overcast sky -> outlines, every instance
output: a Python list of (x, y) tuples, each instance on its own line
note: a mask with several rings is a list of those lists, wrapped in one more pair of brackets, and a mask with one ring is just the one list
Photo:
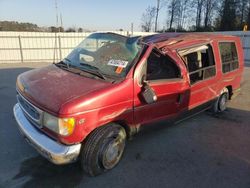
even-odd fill
[[(156, 4), (156, 0), (127, 0), (123, 1), (113, 0), (57, 0), (58, 4), (58, 12), (62, 14), (63, 24), (64, 27), (81, 27), (85, 29), (104, 30), (116, 30), (121, 28), (125, 30), (130, 30), (131, 24), (133, 21), (135, 30), (140, 30), (141, 17), (146, 8), (150, 5)], [(56, 17), (55, 0), (0, 0), (0, 20), (3, 21), (5, 20), (10, 21), (29, 22), (34, 23), (40, 26), (47, 26), (56, 25)], [(161, 11), (160, 15), (159, 24), (162, 29), (164, 21), (166, 19), (166, 13)]]

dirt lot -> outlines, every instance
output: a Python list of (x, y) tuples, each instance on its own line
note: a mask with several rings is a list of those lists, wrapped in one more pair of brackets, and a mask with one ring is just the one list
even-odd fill
[(190, 188), (196, 187), (201, 188), (206, 187), (221, 188), (250, 187), (250, 72), (250, 67), (246, 67), (243, 81), (241, 94), (231, 102), (227, 111), (219, 116), (215, 117), (206, 112), (200, 114), (175, 126), (170, 126), (165, 123), (158, 123), (143, 131), (128, 143), (124, 156), (120, 164), (113, 170), (98, 177), (92, 178), (82, 173), (77, 163), (64, 166), (55, 166), (42, 157), (31, 147), (26, 142), (19, 134), (16, 123), (13, 116), (12, 110), (13, 106), (16, 102), (15, 82), (17, 75), (25, 71), (38, 67), (44, 66), (44, 64), (14, 64), (8, 65), (3, 63), (0, 67), (0, 141), (1, 145), (0, 156), (0, 187), (96, 187), (107, 188), (116, 187), (135, 187), (139, 188), (154, 187), (165, 187)]

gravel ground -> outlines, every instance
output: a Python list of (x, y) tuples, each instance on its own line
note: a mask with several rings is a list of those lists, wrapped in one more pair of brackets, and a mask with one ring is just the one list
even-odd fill
[(205, 187), (222, 188), (245, 188), (250, 187), (250, 116), (250, 68), (246, 67), (242, 84), (242, 93), (230, 103), (227, 111), (220, 115), (215, 117), (206, 112), (200, 114), (177, 125), (173, 126), (163, 122), (152, 125), (148, 127), (138, 134), (133, 140), (128, 142), (125, 153), (121, 162), (116, 168), (109, 172), (97, 177), (90, 177), (82, 173), (77, 163), (63, 166), (57, 166), (52, 164), (42, 157), (31, 147), (26, 142), (19, 134), (16, 123), (13, 116), (12, 109), (16, 101), (15, 83), (17, 75), (25, 71), (38, 67), (45, 66), (45, 64), (18, 64), (0, 64), (0, 141), (1, 145), (0, 156), (0, 187), (94, 187), (96, 188), (127, 187), (145, 188), (150, 187), (191, 188), (196, 187), (201, 188)]

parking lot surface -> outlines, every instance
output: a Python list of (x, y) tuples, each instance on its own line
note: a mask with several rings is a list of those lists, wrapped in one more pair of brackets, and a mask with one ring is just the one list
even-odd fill
[(0, 187), (82, 187), (86, 188), (91, 187), (100, 188), (122, 187), (131, 188), (129, 187), (144, 188), (150, 187), (191, 188), (195, 187), (200, 188), (206, 187), (221, 188), (245, 188), (250, 187), (250, 67), (246, 66), (240, 95), (231, 102), (227, 111), (215, 117), (206, 111), (178, 124), (173, 126), (163, 122), (151, 125), (143, 130), (131, 141), (127, 142), (125, 153), (119, 165), (111, 171), (96, 177), (90, 177), (82, 173), (78, 163), (62, 166), (57, 166), (52, 164), (42, 157), (31, 147), (26, 142), (19, 133), (13, 115), (12, 109), (16, 101), (15, 81), (18, 74), (42, 66), (46, 66), (46, 64), (18, 64), (0, 64), (0, 174)]

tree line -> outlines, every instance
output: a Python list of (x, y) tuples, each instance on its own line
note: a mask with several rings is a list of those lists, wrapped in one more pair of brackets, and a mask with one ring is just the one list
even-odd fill
[(7, 21), (0, 21), (0, 31), (22, 31), (47, 32), (82, 32), (84, 31), (83, 28), (70, 27), (65, 29), (65, 28), (61, 26), (62, 27), (49, 26), (51, 27), (39, 27), (38, 25), (31, 23), (25, 22)]
[[(146, 32), (153, 31), (216, 31), (229, 31), (242, 30), (247, 23), (249, 30), (250, 24), (250, 0), (220, 0), (222, 1), (214, 0), (155, 0), (155, 6), (149, 5), (142, 15), (141, 22), (141, 29)], [(160, 13), (167, 13), (167, 17), (164, 24), (163, 28), (159, 28), (159, 20), (158, 20)]]

